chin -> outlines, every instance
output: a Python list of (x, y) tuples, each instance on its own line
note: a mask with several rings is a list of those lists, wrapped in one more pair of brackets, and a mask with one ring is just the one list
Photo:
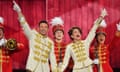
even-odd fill
[(78, 41), (81, 39), (74, 39)]
[(42, 33), (43, 36), (46, 36), (48, 34), (44, 34)]
[(81, 40), (81, 38), (77, 38), (77, 40)]
[(100, 44), (104, 44), (104, 41), (103, 41), (101, 42), (100, 43)]

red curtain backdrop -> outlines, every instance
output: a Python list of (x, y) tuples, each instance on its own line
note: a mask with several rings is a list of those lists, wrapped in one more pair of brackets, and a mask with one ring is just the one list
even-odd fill
[[(83, 32), (83, 37), (81, 38), (85, 39), (89, 31), (93, 25), (94, 21), (99, 17), (101, 9), (104, 8), (106, 8), (108, 15), (105, 19), (107, 24), (106, 33), (107, 31), (107, 36), (106, 43), (110, 44), (113, 39), (116, 29), (116, 22), (117, 24), (120, 20), (120, 4), (119, 0), (15, 0), (20, 6), (24, 15), (25, 15), (26, 19), (28, 22), (31, 28), (37, 28), (39, 20), (47, 19), (49, 22), (50, 24), (50, 20), (56, 16), (60, 16), (64, 20), (65, 38), (64, 37), (65, 42), (70, 42), (69, 37), (67, 33), (70, 27), (71, 28), (73, 26), (77, 26), (81, 28)], [(15, 53), (14, 53), (12, 57), (14, 62), (13, 63), (14, 68), (24, 68), (26, 63), (26, 61), (28, 54), (28, 43), (26, 37), (25, 37), (21, 28), (18, 21), (16, 12), (12, 10), (14, 9), (12, 7), (13, 5), (12, 0), (0, 0), (0, 16), (3, 16), (5, 21), (4, 23), (5, 25), (5, 36), (7, 39), (13, 37), (11, 38), (16, 38), (18, 42), (22, 42), (23, 43), (25, 47), (21, 50)], [(111, 52), (112, 56), (111, 57), (112, 67), (115, 67), (120, 68), (120, 54), (119, 56), (120, 50), (120, 41), (117, 41), (117, 45), (116, 43), (111, 46)], [(52, 27), (51, 25), (49, 35), (52, 39), (53, 38), (51, 29)], [(114, 55), (116, 56), (113, 56)]]

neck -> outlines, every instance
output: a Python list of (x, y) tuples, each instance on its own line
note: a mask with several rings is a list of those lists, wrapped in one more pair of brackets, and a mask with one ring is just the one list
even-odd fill
[(74, 39), (73, 42), (75, 43), (81, 40), (78, 40)]
[(99, 45), (103, 45), (105, 43), (98, 43)]
[(48, 35), (44, 35), (42, 36), (46, 38), (47, 36)]
[(42, 34), (40, 33), (43, 37), (47, 37), (47, 34)]
[(103, 43), (98, 43), (98, 46), (103, 46), (105, 44)]
[(58, 43), (61, 43), (62, 41), (62, 39), (56, 39), (54, 40)]

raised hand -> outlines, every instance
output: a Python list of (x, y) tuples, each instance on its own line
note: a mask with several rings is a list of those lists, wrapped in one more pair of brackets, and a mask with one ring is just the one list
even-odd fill
[(101, 27), (106, 28), (107, 26), (107, 25), (104, 19), (103, 19), (101, 23), (100, 24)]
[(104, 18), (107, 14), (108, 16), (108, 14), (105, 8), (103, 10), (102, 8), (101, 15), (100, 16)]
[(14, 6), (13, 4), (13, 9), (17, 12), (21, 12), (21, 9), (18, 4), (14, 1), (13, 2)]
[[(100, 17), (96, 20), (95, 19), (94, 24), (101, 24), (102, 21), (104, 22), (103, 19), (107, 14), (108, 16), (106, 9), (104, 8), (101, 12), (101, 13)], [(105, 23), (104, 24), (106, 27)], [(101, 26), (103, 25), (100, 25), (100, 27)], [(105, 26), (103, 26), (103, 27), (104, 27)]]
[(120, 21), (119, 24), (116, 24), (117, 30), (120, 31)]

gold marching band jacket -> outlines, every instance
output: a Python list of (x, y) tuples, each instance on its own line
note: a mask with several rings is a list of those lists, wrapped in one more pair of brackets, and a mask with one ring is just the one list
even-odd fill
[[(21, 46), (17, 45), (17, 43), (15, 39), (8, 39), (8, 40), (3, 37), (4, 38), (0, 39), (0, 72), (12, 72), (12, 62), (13, 64), (11, 56), (15, 51), (15, 50), (20, 49)], [(7, 69), (6, 70), (6, 68), (7, 68)]]
[(27, 62), (26, 69), (27, 69), (33, 72), (48, 72), (50, 71), (49, 67), (49, 63), (48, 59), (50, 59), (52, 70), (53, 71), (55, 72), (57, 64), (56, 63), (55, 57), (54, 54), (54, 46), (52, 40), (50, 38), (42, 36), (42, 35), (35, 30), (31, 30), (29, 26), (25, 20), (23, 16), (22, 16), (19, 18), (23, 20), (20, 20), (20, 22), (25, 34), (29, 40), (29, 54)]
[[(4, 40), (4, 44), (5, 42), (6, 44), (7, 40), (3, 38), (1, 39), (0, 40), (0, 72), (12, 72), (12, 60), (11, 60), (9, 51), (3, 44), (2, 46)], [(7, 66), (7, 70), (6, 68)]]
[(99, 58), (99, 64), (94, 64), (93, 67), (93, 72), (113, 72), (109, 62), (109, 54), (110, 56), (109, 49), (109, 45), (101, 44), (94, 46), (90, 48), (90, 55), (91, 59), (95, 60), (93, 59), (98, 58)]

